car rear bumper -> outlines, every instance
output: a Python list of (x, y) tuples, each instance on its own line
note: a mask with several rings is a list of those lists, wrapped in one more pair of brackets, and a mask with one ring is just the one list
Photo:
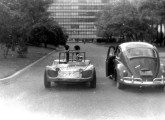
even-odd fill
[(165, 77), (161, 76), (163, 77), (153, 79), (153, 81), (146, 81), (148, 80), (145, 81), (140, 78), (129, 77), (125, 77), (122, 79), (120, 79), (120, 83), (128, 85), (137, 86), (156, 86), (165, 85)]
[(47, 80), (50, 82), (68, 82), (69, 83), (70, 82), (71, 83), (84, 82), (92, 81), (94, 79), (92, 77), (84, 78), (60, 78), (54, 77), (56, 78), (51, 77), (47, 77)]

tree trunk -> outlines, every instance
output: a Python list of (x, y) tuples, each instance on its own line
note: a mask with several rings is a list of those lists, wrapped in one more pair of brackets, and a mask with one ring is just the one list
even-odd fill
[(5, 60), (7, 58), (9, 50), (9, 47), (5, 47), (4, 49), (4, 53), (3, 53)]
[(154, 26), (153, 19), (152, 17), (152, 20), (151, 31), (152, 29), (151, 33), (152, 39), (151, 43), (155, 40), (154, 35)]
[(163, 29), (162, 31), (163, 27), (162, 21), (161, 20), (160, 29), (160, 42), (161, 46), (163, 43)]
[(156, 43), (160, 45), (159, 33), (158, 28), (158, 22), (156, 25)]
[(46, 49), (47, 47), (47, 43), (45, 41), (44, 46)]

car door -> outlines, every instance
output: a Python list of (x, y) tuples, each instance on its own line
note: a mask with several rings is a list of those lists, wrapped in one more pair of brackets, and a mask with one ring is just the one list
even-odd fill
[(114, 46), (110, 46), (107, 53), (106, 64), (106, 77), (107, 77), (114, 74), (114, 66), (115, 52), (115, 47)]

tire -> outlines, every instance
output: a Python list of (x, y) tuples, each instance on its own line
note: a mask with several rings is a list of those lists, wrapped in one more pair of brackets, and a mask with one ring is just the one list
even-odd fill
[(116, 83), (116, 87), (119, 89), (124, 89), (124, 85), (117, 81)]
[(50, 88), (51, 86), (51, 82), (47, 81), (46, 71), (45, 70), (44, 77), (44, 84), (45, 88)]
[(96, 88), (96, 71), (94, 69), (93, 78), (91, 82), (90, 80), (90, 88)]
[(159, 89), (162, 91), (164, 91), (165, 87), (164, 85), (160, 86), (159, 85)]
[(119, 80), (120, 79), (117, 72), (115, 74), (116, 87), (119, 89), (124, 89), (125, 88), (124, 84), (120, 83)]

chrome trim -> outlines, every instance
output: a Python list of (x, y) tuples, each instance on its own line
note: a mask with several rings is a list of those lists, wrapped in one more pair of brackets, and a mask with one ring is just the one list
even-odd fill
[(83, 78), (63, 78), (55, 77), (57, 78), (53, 77), (47, 77), (48, 81), (53, 82), (86, 82), (94, 80), (91, 78), (93, 77)]
[(164, 85), (165, 81), (165, 78), (162, 74), (161, 78), (154, 78), (153, 82), (157, 82), (157, 81), (161, 80), (161, 81)]
[(128, 77), (124, 77), (121, 79), (119, 80), (122, 82), (128, 84), (147, 84), (145, 85), (150, 84), (148, 85), (157, 84), (165, 84), (165, 78), (163, 75), (159, 78), (154, 78), (153, 81), (144, 81), (140, 78), (135, 78), (134, 76)]

